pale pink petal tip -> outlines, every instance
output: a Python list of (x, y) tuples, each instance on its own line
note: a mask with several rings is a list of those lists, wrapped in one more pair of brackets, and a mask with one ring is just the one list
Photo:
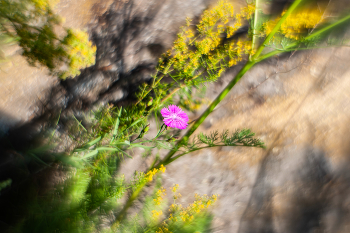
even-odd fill
[(172, 128), (184, 129), (187, 127), (189, 119), (187, 115), (182, 109), (175, 105), (169, 105), (168, 108), (163, 108), (161, 111), (161, 113), (164, 118), (163, 120), (165, 125)]

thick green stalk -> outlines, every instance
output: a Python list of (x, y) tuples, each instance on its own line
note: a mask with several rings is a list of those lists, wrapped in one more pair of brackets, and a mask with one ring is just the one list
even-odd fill
[(255, 11), (253, 19), (253, 31), (252, 44), (252, 48), (254, 52), (257, 46), (256, 44), (257, 38), (257, 25), (258, 21), (259, 5), (260, 0), (256, 0), (255, 3)]

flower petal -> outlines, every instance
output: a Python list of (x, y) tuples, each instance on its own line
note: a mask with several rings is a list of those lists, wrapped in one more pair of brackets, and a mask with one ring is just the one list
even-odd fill
[(188, 125), (188, 123), (189, 119), (187, 115), (182, 109), (175, 105), (169, 105), (168, 108), (163, 108), (161, 111), (161, 113), (164, 118), (163, 120), (165, 125), (166, 125), (172, 128), (185, 129)]

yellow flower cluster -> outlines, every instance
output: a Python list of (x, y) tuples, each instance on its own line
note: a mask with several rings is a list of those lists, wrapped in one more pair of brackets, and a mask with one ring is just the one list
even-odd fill
[(219, 22), (220, 21), (225, 24), (229, 22), (229, 20), (233, 18), (234, 16), (234, 10), (233, 6), (226, 1), (224, 0), (223, 0), (219, 2), (217, 6), (210, 10), (208, 10), (204, 11), (200, 22), (197, 26), (198, 32), (202, 35), (209, 35), (213, 26)]
[[(217, 201), (218, 195), (213, 195), (210, 197), (206, 195), (200, 196), (202, 195), (195, 194), (195, 201), (187, 207), (184, 207), (180, 204), (176, 204), (175, 201), (181, 194), (176, 195), (177, 189), (178, 191), (179, 185), (175, 184), (170, 188), (173, 193), (174, 202), (169, 208), (169, 217), (163, 221), (161, 225), (155, 233), (172, 233), (169, 229), (170, 226), (174, 226), (177, 222), (190, 223), (194, 220), (195, 216), (205, 211)], [(157, 220), (162, 213), (158, 211), (152, 211), (152, 215), (153, 219)], [(159, 192), (161, 193), (165, 191), (162, 187)]]
[(218, 33), (211, 33), (209, 38), (205, 38), (200, 41), (196, 41), (196, 43), (195, 43), (198, 50), (201, 54), (205, 55), (212, 51), (216, 49), (219, 44), (221, 40), (219, 36), (220, 35), (215, 35)]
[(163, 199), (163, 198), (166, 194), (166, 190), (162, 187), (158, 190), (157, 191), (155, 195), (155, 199), (154, 197), (153, 201), (155, 205), (160, 205), (162, 203)]
[(93, 46), (91, 42), (89, 41), (87, 33), (79, 30), (71, 31), (73, 30), (67, 30), (68, 35), (66, 37), (64, 43), (68, 46), (67, 53), (70, 60), (69, 65), (69, 69), (60, 77), (64, 79), (70, 76), (73, 77), (80, 74), (80, 69), (81, 69), (94, 64), (95, 62), (96, 46)]
[[(315, 26), (323, 21), (323, 13), (319, 9), (315, 8), (307, 8), (291, 14), (286, 19), (282, 24), (280, 28), (280, 32), (288, 38), (296, 40), (300, 39), (306, 33), (308, 29), (314, 28)], [(280, 19), (280, 16), (274, 20), (271, 20), (264, 24), (265, 34), (268, 35), (273, 29), (277, 23)], [(283, 11), (282, 15), (285, 13)]]
[(214, 195), (210, 197), (209, 197), (206, 195), (201, 196), (197, 194), (195, 194), (195, 198), (196, 200), (186, 208), (182, 208), (180, 214), (181, 219), (185, 222), (189, 222), (193, 220), (195, 214), (197, 214), (204, 210), (208, 209), (210, 206), (214, 204), (217, 199), (218, 195)]
[(160, 211), (152, 210), (152, 217), (154, 221), (157, 221), (163, 213), (160, 209)]
[(174, 184), (172, 188), (171, 189), (172, 192), (175, 193), (176, 193), (177, 189), (178, 191), (179, 185), (178, 184)]
[(156, 173), (157, 175), (158, 169), (154, 168), (154, 169), (147, 172), (145, 176), (145, 177), (148, 182), (151, 182), (153, 179), (153, 177)]
[(166, 169), (163, 165), (164, 164), (162, 164), (159, 169), (155, 168), (149, 171), (145, 174), (145, 178), (147, 182), (151, 182), (153, 180), (153, 176), (157, 174), (160, 171), (164, 173)]
[(202, 105), (202, 101), (191, 101), (187, 99), (183, 102), (183, 104), (186, 108), (187, 109), (191, 110), (192, 111), (198, 110), (201, 106)]
[(35, 8), (35, 13), (38, 14), (44, 15), (49, 10), (55, 6), (59, 1), (60, 0), (29, 0), (29, 2), (32, 2)]
[(156, 232), (157, 233), (171, 233), (173, 232), (168, 229), (168, 226), (164, 221), (162, 225)]
[[(221, 0), (218, 5), (204, 12), (197, 26), (191, 25), (191, 20), (187, 18), (185, 26), (181, 28), (179, 32), (172, 48), (162, 55), (157, 66), (157, 72), (154, 76), (157, 84), (164, 77), (171, 77), (175, 82), (157, 90), (157, 95), (160, 96), (164, 93), (173, 88), (175, 83), (182, 85), (198, 85), (204, 82), (211, 82), (216, 80), (227, 68), (236, 64), (243, 59), (243, 55), (247, 55), (252, 53), (250, 42), (242, 42), (232, 38), (226, 39), (225, 37), (231, 37), (242, 25), (245, 20), (249, 19), (254, 12), (255, 8), (254, 4), (249, 4), (245, 7), (241, 9), (240, 13), (235, 15), (233, 6), (226, 0)], [(137, 97), (141, 100), (150, 92), (145, 89), (152, 88), (145, 86), (141, 88)], [(201, 106), (196, 103), (191, 105), (184, 103), (191, 109), (197, 109)], [(153, 175), (149, 174), (148, 179), (152, 180)]]
[(248, 19), (252, 18), (251, 17), (254, 13), (256, 9), (255, 4), (253, 3), (248, 4), (246, 7), (245, 7), (241, 9), (241, 13), (244, 18)]
[(243, 59), (242, 55), (245, 54), (252, 54), (253, 52), (251, 44), (251, 41), (245, 40), (240, 40), (234, 41), (226, 45), (226, 52), (229, 58), (228, 65), (230, 67), (235, 65)]
[(48, 9), (50, 5), (48, 1), (46, 0), (32, 0), (32, 1), (34, 4), (35, 8), (39, 11), (46, 11), (47, 9), (47, 7)]
[[(173, 50), (174, 54), (173, 58), (169, 61), (173, 64), (174, 69), (180, 71), (180, 72), (183, 77), (183, 78), (192, 76), (194, 71), (194, 70), (198, 69), (199, 65), (200, 54), (193, 51), (189, 49), (190, 43), (189, 41), (194, 35), (193, 31), (189, 29), (183, 28), (182, 27), (182, 32), (178, 34), (178, 37), (174, 44)], [(171, 56), (171, 54), (168, 55)]]
[(159, 169), (163, 174), (166, 170), (166, 167), (162, 166), (164, 165), (162, 163)]
[[(163, 56), (169, 58), (169, 64), (172, 64), (174, 69), (175, 73), (172, 77), (187, 81), (187, 80), (192, 81), (204, 68), (211, 81), (215, 80), (226, 69), (227, 65), (226, 63), (227, 53), (223, 47), (224, 32), (228, 37), (232, 36), (237, 29), (241, 27), (243, 21), (250, 18), (256, 8), (253, 4), (249, 4), (245, 7), (241, 9), (240, 13), (235, 15), (233, 6), (225, 0), (221, 0), (214, 8), (204, 11), (200, 21), (196, 27), (196, 28), (190, 26), (191, 19), (186, 19), (186, 26), (181, 28), (181, 31), (178, 35), (174, 43), (173, 49)], [(163, 62), (163, 58), (159, 66), (158, 66), (161, 73), (166, 74), (167, 72), (163, 70), (166, 66)], [(239, 51), (246, 52), (250, 49), (234, 49), (236, 54)], [(229, 56), (232, 57), (232, 51)], [(231, 64), (235, 63), (231, 61)]]
[[(179, 186), (178, 184), (174, 184), (172, 188), (171, 189), (172, 193), (173, 191), (173, 200), (175, 201), (181, 197), (182, 195), (179, 193), (176, 194), (177, 190), (178, 190)], [(170, 206), (170, 209), (176, 208), (175, 207), (174, 203), (173, 205)]]
[(235, 18), (235, 22), (233, 26), (228, 26), (227, 29), (227, 38), (231, 37), (235, 32), (237, 30), (242, 26), (242, 21), (250, 19), (255, 10), (255, 5), (253, 4), (248, 4), (247, 6), (241, 9), (240, 13), (235, 15), (234, 20)]

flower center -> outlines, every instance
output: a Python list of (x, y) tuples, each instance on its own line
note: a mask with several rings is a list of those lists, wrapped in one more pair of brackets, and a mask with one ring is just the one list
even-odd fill
[(170, 117), (174, 120), (176, 120), (178, 118), (177, 114), (175, 114)]

